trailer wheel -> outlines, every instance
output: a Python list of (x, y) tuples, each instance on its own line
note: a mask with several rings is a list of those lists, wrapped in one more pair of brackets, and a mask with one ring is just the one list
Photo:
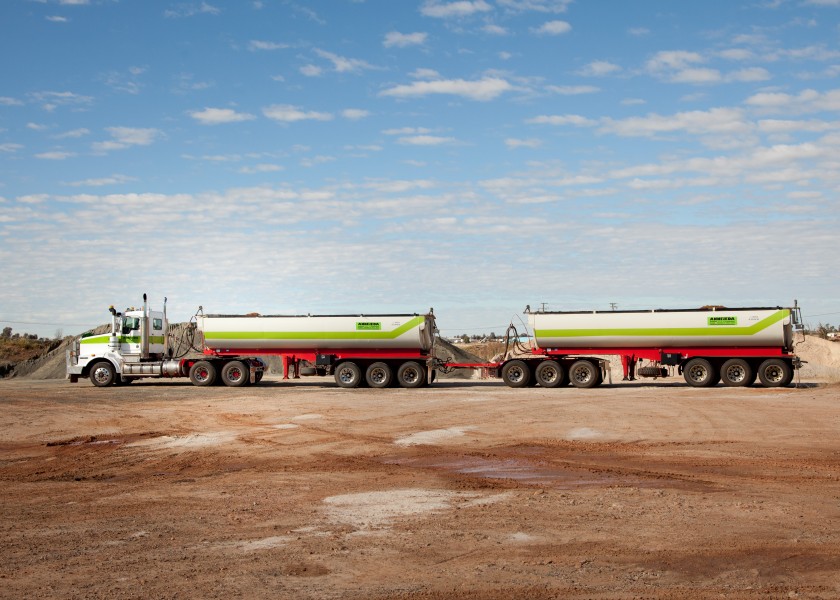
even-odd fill
[(552, 360), (540, 362), (535, 371), (535, 379), (541, 387), (548, 388), (554, 388), (563, 385), (566, 381), (566, 375), (564, 370), (560, 363)]
[(250, 373), (248, 368), (240, 361), (230, 361), (224, 365), (221, 371), (221, 377), (222, 381), (226, 386), (235, 387), (239, 387), (247, 385), (250, 379)]
[(374, 362), (366, 369), (366, 381), (371, 388), (384, 388), (390, 385), (392, 378), (392, 371), (389, 365), (383, 362)]
[(417, 388), (423, 386), (425, 382), (425, 368), (415, 361), (409, 361), (402, 364), (397, 371), (397, 380), (400, 386), (404, 388)]
[(198, 361), (190, 367), (189, 377), (194, 386), (211, 386), (216, 380), (217, 375), (215, 366), (210, 361)]
[(574, 387), (586, 389), (599, 385), (600, 381), (600, 371), (598, 367), (589, 360), (578, 360), (572, 364), (569, 370), (569, 380)]
[(695, 358), (688, 361), (683, 368), (684, 379), (690, 386), (697, 387), (710, 387), (716, 384), (719, 380), (720, 375), (716, 372), (714, 367), (708, 360), (701, 358)]
[(737, 358), (727, 360), (722, 366), (720, 373), (721, 379), (724, 385), (732, 387), (742, 387), (750, 385), (754, 380), (755, 376), (751, 366), (746, 360)]
[(105, 387), (114, 383), (116, 378), (116, 373), (113, 365), (107, 361), (101, 361), (94, 364), (90, 371), (90, 379), (93, 384), (98, 387)]
[(502, 377), (506, 385), (510, 387), (517, 388), (526, 387), (531, 379), (531, 373), (527, 363), (521, 360), (513, 360), (503, 365), (501, 373)]
[(334, 376), (336, 382), (339, 387), (348, 388), (355, 388), (359, 386), (362, 380), (362, 375), (361, 370), (357, 364), (353, 362), (347, 361), (341, 363), (336, 367)]
[(786, 361), (779, 359), (768, 359), (761, 363), (758, 370), (758, 377), (764, 387), (784, 387), (790, 384), (792, 380), (793, 374), (790, 364)]

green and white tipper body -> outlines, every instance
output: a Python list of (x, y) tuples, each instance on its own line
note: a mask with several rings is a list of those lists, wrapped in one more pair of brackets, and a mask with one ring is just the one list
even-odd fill
[(523, 355), (507, 358), (499, 366), (499, 373), (509, 386), (518, 387), (535, 382), (543, 387), (558, 387), (569, 383), (577, 387), (594, 387), (612, 376), (607, 356), (620, 356), (625, 379), (633, 381), (638, 377), (662, 378), (673, 374), (674, 370), (683, 375), (688, 384), (697, 387), (712, 386), (722, 381), (727, 386), (750, 386), (758, 379), (766, 388), (789, 385), (801, 362), (794, 352), (796, 333), (802, 329), (800, 311), (797, 305), (791, 308), (773, 307), (744, 308), (706, 307), (699, 309), (619, 311), (532, 312), (526, 309), (534, 340), (533, 346)]
[(306, 316), (236, 316), (210, 315), (197, 317), (198, 328), (204, 334), (204, 345), (213, 352), (227, 352), (233, 350), (241, 352), (267, 352), (275, 353), (279, 350), (323, 352), (330, 350), (399, 350), (427, 352), (433, 347), (435, 329), (433, 315), (400, 314), (394, 315)]

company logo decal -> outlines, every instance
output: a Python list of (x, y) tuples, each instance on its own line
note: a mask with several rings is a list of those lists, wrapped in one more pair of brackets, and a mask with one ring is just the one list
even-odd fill
[(723, 316), (717, 317), (707, 317), (707, 324), (710, 326), (737, 326), (737, 316)]
[(382, 329), (381, 322), (356, 322), (356, 331), (379, 331)]

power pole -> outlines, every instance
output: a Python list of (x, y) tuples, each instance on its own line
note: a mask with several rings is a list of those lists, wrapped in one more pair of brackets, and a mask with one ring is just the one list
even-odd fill
[(611, 302), (610, 305), (612, 311), (616, 311), (618, 304), (614, 302)]

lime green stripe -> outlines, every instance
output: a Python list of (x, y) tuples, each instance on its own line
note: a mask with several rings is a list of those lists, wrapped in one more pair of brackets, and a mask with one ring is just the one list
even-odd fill
[(722, 326), (687, 328), (638, 328), (616, 329), (565, 329), (535, 330), (535, 336), (543, 338), (604, 337), (608, 336), (631, 337), (697, 336), (752, 336), (785, 318), (789, 315), (789, 309), (783, 309), (752, 325), (740, 327), (726, 327)]
[[(95, 337), (82, 338), (80, 341), (81, 344), (105, 344), (109, 343), (110, 335), (100, 335)], [(121, 343), (137, 344), (141, 343), (141, 336), (118, 336), (118, 342)], [(150, 336), (149, 340), (151, 344), (164, 344), (164, 336)]]
[(245, 339), (262, 340), (280, 340), (284, 339), (295, 340), (315, 340), (330, 339), (353, 340), (382, 340), (395, 339), (424, 322), (424, 316), (417, 316), (399, 327), (391, 331), (311, 332), (274, 332), (270, 331), (260, 332), (220, 332), (204, 331), (205, 340)]

